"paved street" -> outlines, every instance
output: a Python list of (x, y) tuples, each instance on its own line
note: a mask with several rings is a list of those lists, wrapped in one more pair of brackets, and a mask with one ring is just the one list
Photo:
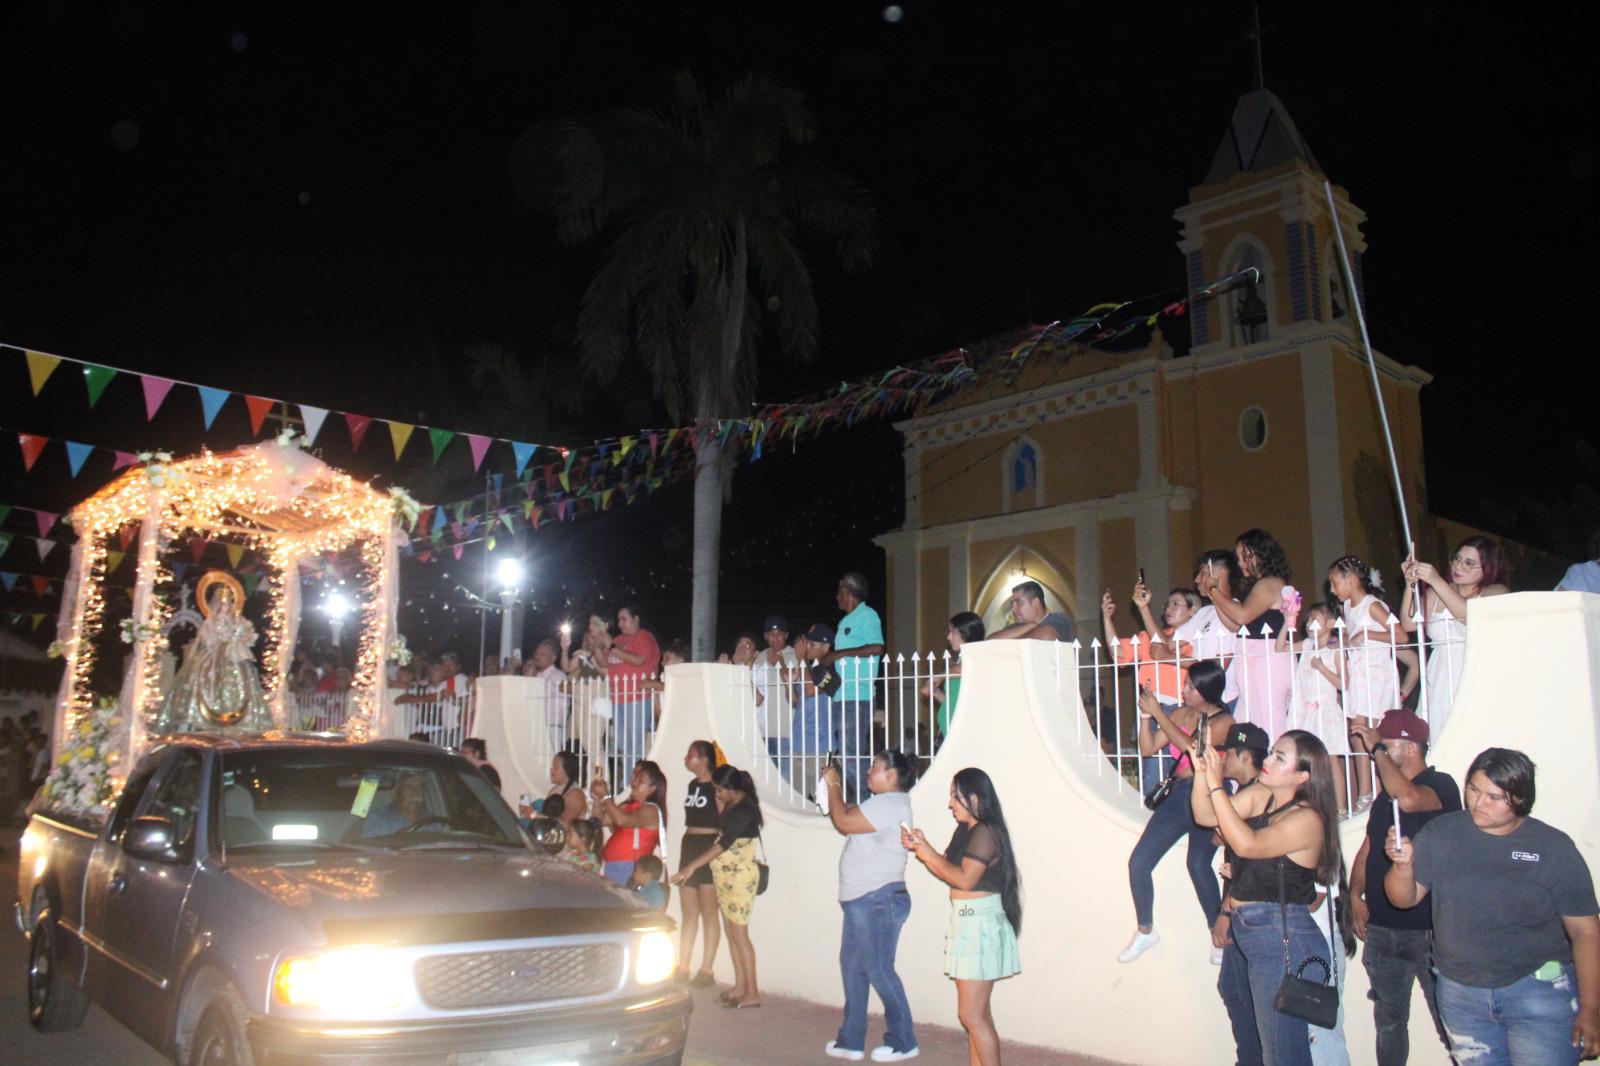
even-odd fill
[[(42, 1066), (81, 1066), (87, 1062), (116, 1066), (150, 1066), (167, 1061), (96, 1007), (92, 1009), (82, 1029), (68, 1034), (40, 1034), (31, 1029), (26, 1017), (25, 944), (10, 918), (17, 877), (17, 838), (21, 827), (13, 825), (0, 830), (0, 898), (5, 908), (5, 929), (0, 934), (0, 1049), (0, 1061)], [(837, 1009), (769, 995), (760, 1011), (734, 1011), (718, 1008), (713, 992), (702, 992), (692, 1021), (687, 1066), (733, 1066), (832, 1063), (820, 1051), (839, 1023)], [(917, 1061), (932, 1066), (964, 1066), (968, 1061), (964, 1036), (958, 1031), (919, 1025), (922, 1053)], [(1093, 1066), (1101, 1061), (1007, 1043), (1005, 1050), (1007, 1066)], [(882, 1016), (874, 1016), (869, 1029), (870, 1039), (882, 1035)]]

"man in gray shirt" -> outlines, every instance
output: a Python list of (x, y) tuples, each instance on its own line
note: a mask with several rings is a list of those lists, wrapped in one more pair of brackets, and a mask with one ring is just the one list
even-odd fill
[(822, 773), (828, 796), (828, 816), (836, 830), (848, 838), (840, 860), (839, 897), (844, 917), (840, 955), (841, 972), (845, 994), (845, 1017), (836, 1037), (823, 1050), (831, 1057), (859, 1061), (866, 1057), (865, 1043), (869, 989), (876, 991), (884, 1005), (886, 1025), (885, 1042), (871, 1052), (873, 1061), (898, 1061), (918, 1055), (909, 1003), (894, 964), (900, 932), (910, 913), (910, 897), (903, 878), (907, 854), (900, 841), (901, 825), (910, 825), (912, 814), (908, 790), (916, 776), (911, 758), (893, 748), (876, 754), (866, 775), (870, 798), (860, 805), (845, 804), (839, 767), (831, 764)]
[(988, 639), (1026, 639), (1070, 642), (1075, 639), (1075, 627), (1070, 618), (1061, 612), (1047, 611), (1043, 587), (1036, 581), (1026, 581), (1012, 587), (1012, 613), (1017, 622), (990, 635)]

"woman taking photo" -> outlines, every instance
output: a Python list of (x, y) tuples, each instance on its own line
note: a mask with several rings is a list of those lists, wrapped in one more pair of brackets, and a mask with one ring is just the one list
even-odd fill
[(1415, 592), (1421, 586), (1427, 650), (1425, 715), (1431, 737), (1438, 738), (1450, 712), (1464, 661), (1467, 633), (1468, 600), (1508, 593), (1507, 577), (1498, 544), (1488, 537), (1474, 536), (1464, 539), (1449, 560), (1448, 579), (1431, 565), (1411, 557), (1403, 564), (1406, 586), (1399, 613), (1400, 627), (1409, 633), (1417, 630)]
[(757, 980), (755, 954), (747, 926), (759, 886), (757, 844), (763, 820), (754, 782), (749, 774), (725, 763), (714, 770), (711, 776), (721, 814), (721, 831), (714, 844), (693, 860), (685, 863), (671, 879), (674, 884), (685, 885), (698, 869), (710, 866), (717, 903), (723, 919), (735, 971), (735, 985), (720, 997), (724, 1008), (760, 1008), (761, 998)]
[(1160, 859), (1180, 840), (1188, 836), (1187, 868), (1204, 916), (1208, 936), (1221, 906), (1220, 886), (1211, 866), (1216, 847), (1209, 830), (1197, 827), (1190, 813), (1189, 795), (1194, 783), (1194, 772), (1188, 750), (1197, 731), (1204, 729), (1208, 748), (1225, 741), (1235, 719), (1219, 705), (1226, 681), (1225, 670), (1212, 660), (1201, 660), (1190, 666), (1182, 692), (1182, 704), (1169, 712), (1148, 688), (1140, 688), (1138, 736), (1140, 757), (1153, 757), (1163, 748), (1176, 761), (1169, 775), (1173, 782), (1169, 793), (1154, 809), (1129, 859), (1129, 882), (1136, 913), (1137, 929), (1117, 961), (1130, 964), (1161, 939), (1153, 928), (1154, 893), (1153, 872)]
[(611, 831), (602, 853), (605, 878), (625, 887), (628, 883), (635, 863), (640, 856), (653, 854), (662, 843), (665, 829), (666, 779), (658, 764), (648, 760), (639, 760), (631, 774), (629, 798), (619, 806), (610, 798), (608, 785), (603, 776), (597, 776), (591, 784), (597, 815)]
[[(1274, 1004), (1286, 972), (1297, 975), (1308, 959), (1327, 960), (1329, 938), (1318, 927), (1330, 920), (1326, 911), (1314, 918), (1309, 908), (1318, 900), (1317, 885), (1341, 882), (1343, 873), (1333, 775), (1327, 750), (1313, 734), (1293, 729), (1276, 740), (1256, 780), (1263, 787), (1241, 790), (1237, 797), (1228, 794), (1219, 753), (1213, 747), (1197, 757), (1195, 785), (1191, 799), (1194, 820), (1199, 826), (1215, 827), (1234, 856), (1230, 872), (1231, 934), (1245, 961), (1250, 1004), (1229, 1002), (1229, 1010), (1253, 1014), (1261, 1046), (1260, 1060), (1268, 1066), (1311, 1066), (1310, 1034), (1306, 1020), (1277, 1010)], [(1224, 994), (1243, 995), (1245, 990), (1229, 984)], [(1303, 975), (1310, 980), (1322, 976), (1314, 966)], [(1252, 1060), (1251, 1049), (1240, 1049), (1240, 1061)]]
[(935, 877), (949, 885), (952, 913), (946, 938), (945, 973), (956, 982), (959, 1019), (969, 1038), (969, 1060), (980, 1066), (1000, 1066), (1000, 1044), (990, 1005), (994, 982), (1020, 973), (1018, 941), (1022, 919), (1020, 875), (1000, 802), (988, 775), (980, 769), (967, 768), (954, 775), (948, 806), (958, 825), (943, 856), (932, 848), (921, 829), (902, 832), (902, 843)]
[(1206, 579), (1198, 591), (1208, 598), (1227, 627), (1238, 634), (1237, 654), (1242, 660), (1236, 667), (1240, 693), (1234, 712), (1239, 721), (1256, 724), (1274, 736), (1282, 730), (1290, 698), (1294, 665), (1292, 656), (1277, 649), (1275, 637), (1286, 626), (1281, 607), (1283, 591), (1292, 576), (1286, 553), (1270, 533), (1260, 528), (1241, 533), (1234, 544), (1239, 576), (1230, 596), (1215, 579)]
[(561, 797), (562, 807), (559, 819), (567, 829), (570, 837), (572, 824), (588, 817), (588, 798), (579, 782), (580, 768), (578, 755), (570, 751), (562, 751), (553, 756), (549, 772), (552, 786), (546, 798)]
[[(690, 744), (684, 759), (684, 766), (692, 775), (684, 800), (684, 833), (680, 846), (680, 870), (692, 869), (683, 884), (680, 900), (682, 912), (678, 980), (696, 988), (714, 985), (713, 968), (720, 941), (716, 892), (709, 866), (691, 866), (698, 858), (716, 845), (721, 823), (715, 787), (711, 777), (717, 765), (716, 747), (711, 741), (697, 740)], [(691, 980), (687, 964), (693, 955), (696, 939), (703, 925), (704, 947), (701, 967)]]

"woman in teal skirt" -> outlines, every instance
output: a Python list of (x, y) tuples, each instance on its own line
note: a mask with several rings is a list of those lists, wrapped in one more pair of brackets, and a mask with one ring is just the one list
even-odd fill
[(936, 877), (950, 886), (952, 913), (946, 940), (946, 974), (956, 981), (959, 1018), (968, 1035), (970, 1059), (981, 1066), (1000, 1066), (1000, 1044), (989, 1003), (994, 982), (1021, 972), (1017, 938), (1022, 920), (1020, 880), (1001, 805), (989, 776), (978, 768), (961, 770), (952, 781), (949, 808), (958, 825), (943, 855), (934, 850), (920, 830), (902, 830), (902, 843)]

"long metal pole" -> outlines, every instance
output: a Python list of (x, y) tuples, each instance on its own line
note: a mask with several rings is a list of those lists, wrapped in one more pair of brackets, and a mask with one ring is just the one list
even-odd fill
[(1407, 514), (1406, 502), (1398, 469), (1397, 458), (1378, 376), (1375, 357), (1371, 344), (1359, 290), (1356, 285), (1330, 181), (1325, 180), (1324, 188), (1340, 255), (1342, 267), (1356, 318), (1370, 374), (1395, 490), (1408, 554), (1415, 546)]
[(480, 603), (480, 647), (474, 671), (481, 671), (486, 655), (488, 594), (490, 579), (490, 560), (489, 541), (494, 519), (490, 516), (490, 502), (492, 479), (486, 475), (484, 500), (486, 518), (490, 524), (486, 529), (484, 540), (485, 548)]

